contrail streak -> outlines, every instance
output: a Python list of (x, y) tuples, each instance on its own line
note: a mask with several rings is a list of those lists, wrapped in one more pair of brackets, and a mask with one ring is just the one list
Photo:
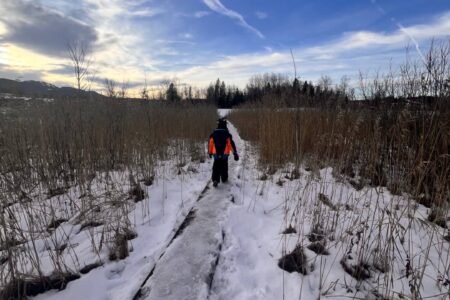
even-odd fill
[[(398, 27), (400, 31), (410, 39), (414, 45), (416, 51), (424, 63), (426, 63), (426, 60), (421, 50), (420, 51), (420, 46), (416, 39), (412, 36), (404, 26), (393, 17), (391, 17), (390, 20), (393, 23)], [(377, 0), (370, 0), (370, 1), (383, 15), (387, 15), (387, 14), (386, 10), (377, 3)]]

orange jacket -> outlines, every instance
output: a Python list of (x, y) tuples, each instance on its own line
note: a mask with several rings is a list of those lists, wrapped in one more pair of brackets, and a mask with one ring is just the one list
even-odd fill
[(228, 130), (222, 129), (216, 129), (211, 135), (209, 140), (208, 149), (208, 153), (211, 155), (224, 155), (228, 156), (232, 153), (237, 153), (235, 145), (231, 135)]

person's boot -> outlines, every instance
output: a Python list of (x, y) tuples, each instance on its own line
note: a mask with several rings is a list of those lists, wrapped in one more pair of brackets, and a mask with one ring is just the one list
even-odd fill
[(213, 181), (213, 186), (216, 187), (217, 187), (219, 182), (217, 181)]

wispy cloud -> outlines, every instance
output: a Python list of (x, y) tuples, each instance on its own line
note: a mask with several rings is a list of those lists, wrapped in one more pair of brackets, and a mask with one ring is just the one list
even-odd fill
[[(0, 77), (10, 73), (11, 78), (21, 75), (34, 79), (41, 73), (41, 79), (54, 83), (72, 83), (72, 76), (63, 69), (71, 64), (64, 55), (56, 56), (51, 52), (58, 48), (54, 43), (59, 43), (67, 37), (76, 38), (79, 31), (84, 38), (92, 33), (93, 64), (100, 82), (106, 77), (119, 81), (143, 82), (145, 72), (149, 82), (157, 82), (165, 78), (176, 78), (193, 85), (202, 86), (219, 77), (229, 83), (243, 87), (252, 74), (267, 72), (277, 72), (293, 74), (292, 59), (288, 47), (293, 49), (301, 79), (314, 80), (324, 73), (336, 78), (343, 74), (354, 75), (358, 69), (369, 70), (388, 64), (391, 57), (401, 61), (404, 57), (403, 49), (408, 42), (415, 41), (414, 45), (425, 46), (430, 38), (447, 36), (450, 32), (450, 12), (429, 20), (422, 24), (403, 26), (398, 22), (392, 31), (372, 31), (364, 30), (341, 33), (337, 30), (333, 35), (323, 35), (314, 40), (309, 45), (268, 40), (263, 44), (251, 40), (230, 51), (219, 46), (228, 42), (228, 37), (221, 37), (211, 42), (212, 32), (204, 30), (211, 18), (203, 18), (216, 13), (226, 16), (263, 40), (264, 36), (260, 31), (248, 24), (241, 14), (224, 6), (219, 0), (203, 0), (205, 10), (192, 10), (174, 6), (167, 1), (129, 0), (81, 0), (76, 2), (64, 0), (41, 0), (36, 3), (23, 0), (0, 0), (0, 10), (5, 7), (16, 7), (18, 2), (29, 8), (40, 7), (28, 13), (28, 9), (21, 9), (20, 19), (8, 9), (8, 15), (0, 15)], [(42, 34), (39, 28), (44, 23), (44, 28), (59, 27), (65, 34), (52, 35)], [(263, 22), (276, 22), (276, 12), (270, 11), (270, 18)], [(249, 34), (237, 27), (240, 41)], [(31, 32), (26, 35), (12, 34), (25, 30)], [(251, 10), (252, 18), (258, 17), (257, 11)], [(58, 50), (64, 52), (66, 44), (62, 43)], [(28, 38), (35, 33), (39, 41)], [(263, 19), (267, 16), (262, 11), (258, 18)], [(344, 28), (365, 28), (361, 26)], [(291, 29), (284, 27), (287, 32)]]
[(165, 11), (161, 9), (145, 8), (143, 9), (131, 11), (130, 10), (129, 15), (133, 16), (144, 17), (151, 17), (155, 16), (164, 12)]
[[(404, 57), (403, 49), (411, 38), (424, 43), (434, 37), (445, 37), (450, 30), (450, 12), (437, 18), (429, 24), (414, 25), (391, 32), (385, 33), (366, 31), (351, 32), (343, 34), (341, 38), (318, 46), (293, 48), (295, 56), (302, 78), (317, 79), (323, 74), (328, 74), (336, 80), (342, 75), (355, 75), (358, 70), (374, 70), (389, 64), (389, 59), (395, 57), (400, 62)], [(183, 81), (194, 82), (205, 84), (213, 78), (219, 77), (224, 80), (241, 86), (251, 75), (264, 72), (271, 72), (292, 73), (292, 60), (289, 50), (275, 52), (271, 47), (265, 47), (266, 52), (244, 54), (232, 56), (227, 56), (219, 60), (203, 66), (197, 66), (180, 71), (177, 76)]]
[(311, 51), (322, 54), (329, 54), (352, 51), (353, 50), (373, 48), (381, 46), (400, 47), (404, 47), (411, 39), (418, 48), (418, 42), (422, 40), (426, 40), (434, 37), (438, 38), (448, 36), (450, 32), (450, 12), (447, 12), (439, 17), (429, 24), (422, 24), (405, 27), (397, 23), (399, 29), (390, 33), (381, 32), (363, 31), (352, 32), (346, 33), (339, 39), (330, 43), (325, 46), (320, 46), (311, 48)]
[(174, 55), (178, 52), (160, 38), (164, 36), (164, 26), (156, 26), (149, 29), (136, 22), (136, 18), (146, 17), (147, 22), (151, 22), (153, 17), (164, 12), (164, 7), (158, 6), (152, 2), (146, 3), (146, 7), (142, 7), (143, 1), (139, 0), (132, 1), (112, 0), (107, 1), (87, 0), (83, 0), (87, 12), (95, 27), (99, 35), (99, 40), (95, 54), (99, 74), (103, 74), (116, 80), (120, 80), (124, 76), (130, 77), (130, 81), (134, 81), (146, 71), (155, 71), (158, 69), (157, 65), (162, 62), (161, 54)]
[(198, 11), (194, 13), (194, 17), (196, 18), (200, 18), (210, 15), (210, 12), (206, 11)]
[(194, 36), (190, 33), (183, 33), (179, 35), (181, 36), (180, 37), (184, 38), (185, 39), (192, 39), (193, 37)]
[(265, 12), (260, 11), (256, 11), (255, 14), (257, 18), (262, 19), (266, 19), (268, 16), (269, 15)]
[(221, 0), (203, 0), (204, 3), (213, 11), (217, 13), (221, 14), (238, 21), (238, 24), (256, 34), (259, 38), (264, 39), (265, 37), (259, 30), (252, 26), (248, 24), (242, 15), (237, 12), (227, 8), (219, 1)]
[[(402, 32), (412, 41), (418, 54), (425, 63), (425, 58), (420, 48), (420, 46), (418, 42), (413, 35), (409, 34), (409, 33), (401, 23), (397, 21), (395, 17), (392, 16), (390, 19), (399, 29)], [(371, 0), (371, 3), (384, 15), (388, 15), (388, 14), (384, 8), (380, 6), (377, 2), (377, 0)]]

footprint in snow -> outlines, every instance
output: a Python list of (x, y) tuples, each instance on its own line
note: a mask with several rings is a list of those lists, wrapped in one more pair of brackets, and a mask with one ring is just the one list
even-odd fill
[(123, 262), (118, 262), (108, 268), (105, 275), (108, 280), (116, 279), (121, 277), (121, 275), (124, 270), (126, 266), (127, 265)]

